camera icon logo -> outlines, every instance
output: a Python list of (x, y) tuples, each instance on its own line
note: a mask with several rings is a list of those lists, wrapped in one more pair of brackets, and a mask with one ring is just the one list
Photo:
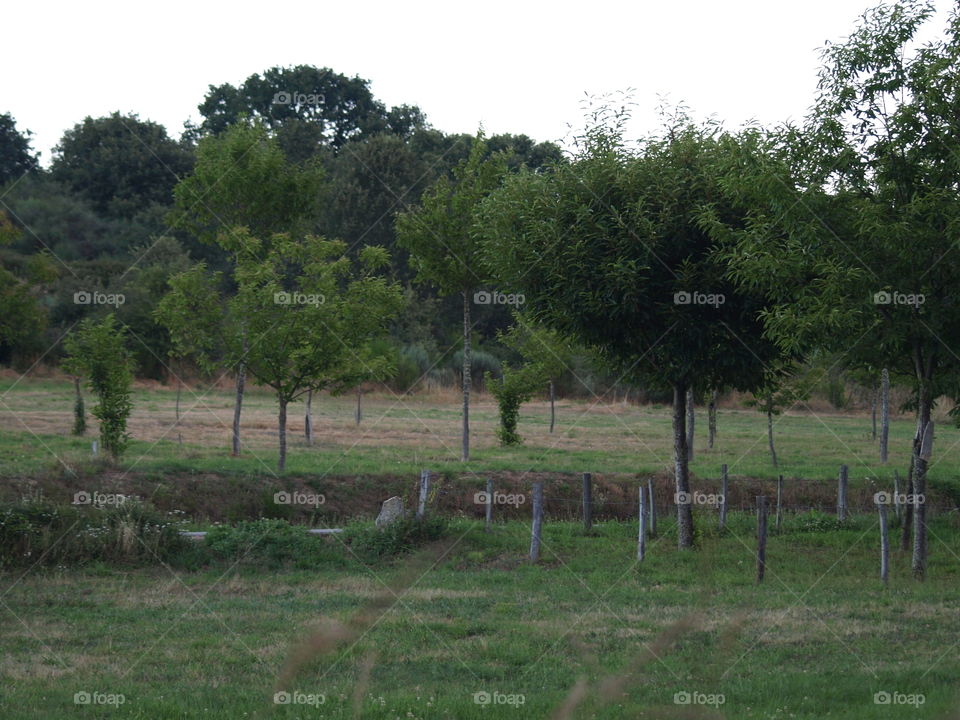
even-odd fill
[(292, 101), (292, 93), (285, 91), (281, 91), (274, 94), (272, 104), (290, 105)]
[(473, 694), (473, 699), (475, 704), (481, 705), (485, 706), (490, 704), (491, 700), (491, 696), (489, 692), (485, 691), (478, 691)]
[(891, 504), (892, 498), (891, 494), (885, 491), (881, 491), (874, 494), (874, 504), (887, 505)]
[(291, 304), (292, 300), (291, 294), (287, 292), (278, 292), (274, 294), (274, 304)]
[(276, 704), (281, 704), (285, 705), (291, 703), (292, 697), (290, 693), (285, 691), (279, 691), (274, 694), (273, 701)]
[(492, 294), (488, 291), (482, 290), (474, 293), (473, 299), (475, 304), (488, 305), (492, 303)]
[(91, 702), (91, 697), (90, 693), (85, 691), (74, 693), (73, 700), (75, 704), (85, 705), (89, 705)]
[(679, 305), (686, 305), (691, 304), (692, 300), (692, 294), (686, 291), (682, 291), (674, 293), (674, 304)]
[(691, 704), (691, 693), (687, 691), (680, 691), (675, 693), (673, 698), (674, 704), (681, 705), (687, 705)]
[(92, 294), (87, 291), (79, 291), (73, 294), (73, 300), (75, 304), (86, 305), (91, 304), (92, 300)]
[(74, 494), (72, 504), (77, 505), (84, 505), (92, 503), (92, 497), (89, 492), (84, 491), (80, 491)]
[(892, 703), (892, 696), (889, 692), (885, 691), (880, 691), (874, 694), (874, 703), (880, 705), (888, 705)]
[(873, 300), (874, 304), (883, 305), (889, 305), (892, 301), (892, 297), (890, 293), (886, 291), (879, 291), (873, 294)]
[(692, 503), (693, 499), (691, 493), (685, 492), (679, 492), (675, 494), (675, 504), (680, 505), (688, 505)]
[(281, 491), (274, 494), (274, 502), (277, 504), (281, 504), (286, 505), (291, 504), (292, 498), (291, 494), (285, 491)]
[(474, 500), (475, 504), (486, 505), (492, 498), (487, 492), (483, 491), (484, 492), (478, 492), (474, 494)]

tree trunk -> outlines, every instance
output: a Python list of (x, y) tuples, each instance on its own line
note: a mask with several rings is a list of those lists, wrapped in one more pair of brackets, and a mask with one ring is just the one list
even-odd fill
[(357, 392), (357, 398), (355, 418), (358, 426), (361, 422), (362, 417), (361, 404), (362, 390), (358, 385)]
[(693, 461), (694, 459), (695, 418), (693, 390), (688, 388), (686, 395), (687, 425), (686, 432), (687, 456), (688, 462)]
[(916, 459), (916, 469), (914, 477), (914, 500), (912, 504), (914, 508), (914, 539), (912, 563), (912, 570), (915, 577), (920, 580), (924, 579), (927, 565), (927, 553), (928, 549), (926, 519), (926, 477), (928, 465), (931, 456), (934, 430), (934, 425), (933, 421), (928, 421), (925, 426), (919, 453)]
[(872, 399), (871, 412), (872, 436), (874, 442), (877, 438), (877, 421), (878, 399), (879, 390), (874, 390)]
[(717, 390), (712, 390), (708, 408), (708, 448), (713, 450), (717, 429), (717, 406), (718, 394)]
[[(916, 495), (917, 461), (920, 455), (924, 431), (931, 418), (933, 400), (929, 384), (924, 377), (924, 373), (917, 371), (920, 376), (920, 387), (918, 393), (917, 423), (908, 473), (906, 492), (909, 495)], [(915, 506), (911, 503), (907, 503), (904, 509), (904, 520), (901, 530), (901, 549), (905, 551), (910, 547), (912, 524), (915, 514)]]
[(312, 409), (312, 398), (313, 390), (309, 389), (307, 393), (305, 415), (305, 437), (307, 445), (311, 447), (313, 440)]
[(549, 431), (552, 435), (554, 431), (555, 423), (555, 388), (553, 380), (549, 380), (550, 417), (550, 426)]
[(469, 461), (469, 407), (471, 383), (472, 378), (471, 373), (470, 310), (470, 295), (468, 290), (463, 290), (463, 297), (463, 416), (462, 439), (462, 451), (461, 462)]
[(232, 433), (232, 455), (236, 457), (240, 455), (240, 422), (244, 391), (246, 372), (244, 363), (241, 362), (238, 366), (236, 381), (236, 394)]
[(768, 405), (767, 410), (768, 440), (769, 448), (773, 465), (774, 468), (778, 468), (778, 461), (774, 443), (773, 424), (773, 416), (772, 407)]
[(678, 517), (678, 548), (689, 548), (693, 546), (693, 531), (692, 499), (690, 495), (688, 465), (686, 423), (686, 409), (687, 389), (685, 383), (674, 384), (673, 415), (674, 448), (675, 456), (675, 484), (677, 496), (676, 500)]
[(880, 443), (880, 458), (882, 463), (886, 463), (888, 459), (889, 419), (889, 395), (890, 387), (888, 370), (884, 368), (881, 375), (881, 420)]
[(286, 433), (287, 411), (287, 402), (284, 398), (279, 398), (279, 415), (278, 420), (279, 442), (279, 454), (278, 469), (281, 473), (285, 469), (286, 453)]
[(175, 411), (175, 418), (176, 416), (175, 424), (177, 428), (178, 444), (182, 444), (182, 436), (180, 432), (180, 408), (182, 385), (182, 380), (178, 374), (177, 381), (177, 387)]

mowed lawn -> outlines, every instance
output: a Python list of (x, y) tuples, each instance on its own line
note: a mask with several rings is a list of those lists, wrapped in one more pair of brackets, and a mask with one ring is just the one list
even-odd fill
[[(471, 413), (472, 461), (460, 463), (460, 399), (454, 391), (405, 396), (382, 392), (363, 396), (361, 424), (354, 422), (356, 396), (318, 396), (312, 404), (317, 440), (309, 447), (303, 437), (303, 402), (290, 406), (288, 473), (330, 475), (415, 473), (421, 468), (479, 475), (486, 471), (633, 473), (673, 472), (669, 407), (639, 406), (603, 398), (558, 401), (556, 431), (549, 433), (549, 403), (538, 398), (522, 406), (519, 430), (525, 441), (522, 447), (502, 448), (496, 442), (497, 407), (489, 395), (476, 392)], [(891, 423), (890, 464), (881, 465), (868, 414), (836, 412), (817, 405), (800, 405), (774, 420), (780, 467), (774, 470), (767, 450), (766, 417), (730, 397), (719, 412), (719, 434), (713, 449), (707, 449), (707, 409), (698, 406), (693, 475), (716, 478), (724, 462), (735, 476), (770, 478), (777, 474), (813, 480), (835, 480), (840, 463), (849, 465), (852, 482), (868, 478), (890, 479), (895, 468), (905, 475), (915, 423), (909, 415), (896, 416)], [(276, 401), (268, 391), (254, 387), (247, 394), (243, 410), (241, 458), (229, 457), (233, 402), (232, 389), (187, 388), (182, 392), (180, 426), (175, 425), (176, 392), (173, 387), (139, 384), (133, 394), (134, 410), (128, 427), (134, 441), (118, 467), (121, 471), (242, 473), (274, 476), (277, 458)], [(86, 438), (71, 437), (73, 388), (68, 380), (5, 377), (0, 384), (0, 477), (51, 472), (71, 473), (91, 462), (91, 442), (96, 436), (96, 419), (89, 416)], [(937, 437), (930, 475), (934, 480), (960, 477), (960, 431), (948, 421), (944, 407), (937, 412)], [(88, 412), (95, 402), (87, 397)]]
[[(922, 584), (910, 579), (907, 555), (895, 552), (889, 588), (877, 580), (877, 527), (874, 518), (860, 515), (844, 530), (814, 531), (790, 515), (782, 533), (769, 538), (767, 581), (754, 583), (753, 517), (735, 514), (728, 533), (717, 533), (713, 516), (702, 515), (698, 550), (679, 552), (668, 521), (641, 566), (635, 562), (636, 523), (601, 523), (589, 537), (577, 523), (546, 523), (541, 565), (524, 562), (530, 526), (520, 521), (497, 526), (487, 535), (475, 521), (458, 520), (445, 550), (369, 567), (350, 559), (349, 552), (324, 539), (346, 558), (339, 566), (269, 570), (240, 564), (187, 573), (163, 568), (62, 570), (3, 574), (0, 610), (0, 716), (7, 718), (438, 718), (956, 718), (960, 667), (960, 561), (956, 517), (940, 516), (932, 528), (930, 577)], [(320, 637), (332, 637), (332, 620), (354, 629), (341, 643), (304, 653), (286, 688), (306, 704), (275, 704), (278, 679), (296, 647), (320, 628)], [(123, 697), (122, 705), (75, 705), (76, 692)], [(576, 687), (578, 701), (568, 714), (554, 714)], [(487, 693), (500, 704), (478, 705), (475, 693)], [(876, 704), (877, 693), (890, 693), (891, 705)]]

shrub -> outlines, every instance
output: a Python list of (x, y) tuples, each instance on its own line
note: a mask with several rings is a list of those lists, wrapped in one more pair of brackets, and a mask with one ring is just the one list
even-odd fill
[(391, 556), (395, 556), (409, 552), (424, 544), (437, 540), (448, 534), (449, 522), (439, 515), (427, 515), (421, 520), (411, 516), (401, 518), (383, 528), (378, 528), (368, 522), (359, 522), (349, 525), (344, 532), (344, 540), (349, 546), (353, 554), (363, 562), (372, 562)]

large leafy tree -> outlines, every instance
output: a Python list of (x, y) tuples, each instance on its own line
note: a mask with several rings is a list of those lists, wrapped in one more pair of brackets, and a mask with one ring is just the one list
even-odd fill
[[(924, 431), (930, 420), (935, 398), (943, 393), (960, 400), (960, 362), (953, 346), (960, 335), (960, 308), (955, 301), (960, 274), (957, 246), (960, 217), (957, 189), (960, 184), (960, 81), (960, 18), (954, 12), (943, 38), (913, 49), (917, 29), (934, 13), (932, 3), (912, 1), (876, 7), (864, 14), (854, 32), (842, 43), (826, 46), (817, 101), (805, 127), (767, 136), (754, 132), (742, 146), (748, 150), (730, 167), (729, 182), (754, 209), (730, 259), (742, 285), (763, 289), (773, 304), (765, 318), (768, 333), (789, 350), (818, 345), (843, 353), (851, 366), (883, 365), (898, 375), (912, 376), (918, 414), (911, 477), (917, 465)], [(919, 523), (914, 544), (925, 547), (925, 528)], [(925, 557), (913, 569), (922, 576)]]
[(115, 112), (108, 116), (97, 118), (88, 117), (65, 133), (54, 153), (51, 171), (53, 177), (91, 205), (97, 213), (110, 217), (129, 218), (151, 205), (168, 206), (172, 201), (172, 191), (178, 180), (189, 172), (192, 164), (192, 154), (189, 148), (170, 138), (162, 124)]
[(32, 151), (30, 144), (30, 131), (21, 132), (16, 127), (16, 121), (10, 113), (2, 113), (0, 117), (0, 187), (13, 180), (19, 179), (23, 174), (38, 169), (38, 155)]
[(276, 135), (281, 146), (292, 160), (297, 161), (308, 158), (325, 149), (337, 149), (349, 141), (385, 132), (393, 133), (404, 137), (425, 124), (425, 117), (417, 107), (402, 105), (388, 109), (371, 93), (369, 81), (358, 77), (349, 77), (329, 69), (306, 65), (289, 67), (275, 67), (250, 76), (238, 86), (227, 84), (211, 86), (199, 110), (204, 119), (192, 133), (199, 135), (217, 134), (246, 117), (258, 119)]
[(778, 353), (763, 337), (758, 312), (762, 307), (756, 296), (738, 291), (728, 279), (714, 240), (700, 227), (700, 215), (710, 205), (732, 223), (742, 214), (728, 199), (719, 184), (718, 157), (727, 152), (724, 142), (707, 129), (691, 127), (680, 121), (661, 137), (649, 138), (636, 151), (626, 146), (615, 122), (589, 128), (573, 161), (545, 173), (524, 172), (512, 177), (485, 204), (480, 216), (486, 236), (485, 256), (501, 281), (524, 291), (532, 318), (594, 349), (629, 381), (672, 391), (676, 491), (678, 495), (679, 546), (693, 545), (693, 515), (690, 503), (685, 424), (687, 391), (729, 386), (748, 391), (762, 383), (765, 367)]
[(480, 252), (480, 245), (476, 229), (476, 213), (482, 201), (500, 185), (505, 171), (505, 161), (502, 155), (489, 155), (481, 134), (473, 142), (469, 157), (454, 170), (452, 177), (442, 177), (423, 194), (420, 205), (397, 215), (396, 227), (399, 245), (410, 253), (410, 262), (416, 274), (416, 281), (435, 287), (441, 295), (460, 294), (463, 308), (463, 365), (462, 461), (469, 461), (469, 412), (471, 383), (471, 305), (474, 301), (473, 292), (490, 280)]

